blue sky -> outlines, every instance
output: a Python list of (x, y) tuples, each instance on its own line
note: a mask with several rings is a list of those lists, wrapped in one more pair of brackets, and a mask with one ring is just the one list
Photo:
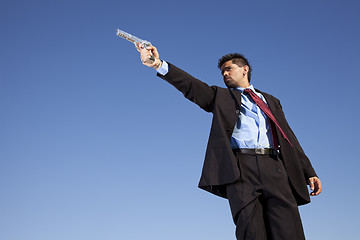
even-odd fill
[(360, 3), (354, 0), (330, 1), (165, 1), (32, 1), (2, 0), (0, 4), (0, 190), (0, 240), (70, 240), (205, 239), (209, 240), (234, 239), (234, 228), (227, 201), (197, 188), (211, 122), (211, 115), (187, 100), (171, 86), (156, 76), (154, 71), (142, 65), (134, 45), (114, 35), (117, 27), (152, 42), (158, 48), (161, 57), (211, 85), (224, 86), (217, 65), (218, 57), (231, 52), (241, 52), (249, 58), (253, 66), (252, 82), (254, 86), (279, 98), (290, 124), (323, 182), (323, 193), (309, 204), (300, 208), (307, 239), (355, 239), (358, 234), (356, 223), (359, 215), (359, 158), (357, 153), (359, 138), (358, 75), (360, 46), (359, 16)]

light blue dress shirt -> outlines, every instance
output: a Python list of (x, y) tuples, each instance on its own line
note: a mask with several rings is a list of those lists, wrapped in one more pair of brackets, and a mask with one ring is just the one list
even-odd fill
[[(230, 143), (233, 149), (238, 148), (272, 148), (273, 146), (272, 135), (270, 126), (269, 121), (267, 117), (253, 100), (247, 95), (241, 94), (241, 108), (239, 117), (235, 126), (233, 132)], [(254, 87), (251, 84), (248, 88), (252, 90), (257, 95), (266, 103), (265, 98), (259, 93), (255, 91)], [(244, 88), (239, 87), (234, 89), (239, 91), (243, 94)]]
[(157, 70), (158, 73), (162, 75), (166, 75), (168, 71), (168, 65), (166, 61), (162, 61), (162, 64), (160, 68), (158, 69)]
[[(241, 93), (241, 109), (239, 117), (233, 131), (232, 138), (231, 136), (230, 144), (233, 149), (240, 148), (273, 148), (273, 143), (271, 130), (268, 118), (261, 110), (255, 102), (247, 95)], [(156, 71), (160, 74), (165, 76), (168, 71), (168, 65), (164, 60), (162, 66)], [(266, 103), (265, 98), (259, 93), (255, 91), (254, 87), (251, 85), (247, 88), (249, 88), (253, 91)], [(242, 93), (245, 88), (238, 87), (233, 89), (239, 91)]]

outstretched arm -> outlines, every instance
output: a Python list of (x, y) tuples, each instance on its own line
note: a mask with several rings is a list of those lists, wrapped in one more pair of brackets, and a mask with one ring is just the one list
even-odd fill
[[(143, 64), (160, 71), (157, 72), (162, 74), (157, 75), (168, 82), (180, 91), (186, 98), (195, 103), (207, 112), (211, 112), (213, 108), (213, 104), (216, 90), (216, 87), (211, 87), (187, 73), (173, 65), (164, 61), (164, 66), (161, 68), (163, 61), (160, 60), (159, 54), (156, 47), (152, 46), (145, 47), (145, 48), (138, 44), (137, 49), (140, 53), (140, 57)], [(162, 73), (163, 69), (167, 69), (166, 73)], [(149, 59), (153, 58), (154, 60)]]

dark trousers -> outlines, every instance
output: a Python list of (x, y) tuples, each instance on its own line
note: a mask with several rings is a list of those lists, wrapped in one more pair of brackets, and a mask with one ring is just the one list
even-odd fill
[(241, 180), (233, 184), (228, 185), (226, 189), (234, 222), (236, 225), (236, 236), (238, 240), (304, 240), (305, 238), (299, 213), (297, 204), (292, 192), (286, 171), (282, 162), (277, 155), (252, 155), (236, 154), (240, 170), (242, 175)]

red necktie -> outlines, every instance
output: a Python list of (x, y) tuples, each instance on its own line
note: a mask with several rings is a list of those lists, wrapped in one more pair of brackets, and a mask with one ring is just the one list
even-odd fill
[(266, 115), (271, 121), (270, 122), (273, 138), (273, 143), (275, 148), (278, 149), (278, 142), (276, 137), (276, 133), (274, 124), (277, 126), (281, 133), (284, 138), (288, 141), (291, 146), (293, 146), (288, 138), (271, 112), (270, 108), (267, 105), (263, 100), (259, 97), (250, 89), (245, 89), (243, 93), (249, 95), (252, 99)]

